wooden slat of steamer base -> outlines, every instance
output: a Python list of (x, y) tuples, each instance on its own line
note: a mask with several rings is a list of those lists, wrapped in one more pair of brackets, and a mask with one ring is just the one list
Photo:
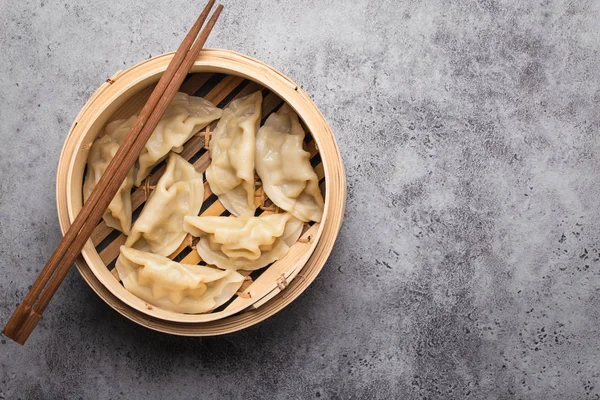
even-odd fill
[(180, 87), (179, 91), (183, 92), (189, 95), (195, 94), (214, 74), (209, 72), (203, 73), (195, 73), (190, 75), (184, 82)]
[[(120, 250), (120, 246), (124, 244), (126, 240), (126, 236), (120, 233), (119, 236), (106, 246), (99, 254), (103, 262), (108, 265), (118, 257)], [(188, 160), (197, 153), (201, 151), (204, 146), (204, 140), (201, 135), (193, 138), (187, 142), (181, 155)], [(226, 93), (222, 90), (217, 89), (218, 85), (205, 97), (210, 101), (212, 99), (215, 104), (219, 103), (233, 90), (241, 83), (233, 84), (234, 80), (229, 80), (224, 84), (231, 89)], [(261, 109), (262, 115), (268, 115), (280, 105), (281, 101), (278, 96), (273, 93), (269, 93), (265, 98)], [(113, 230), (102, 221), (95, 230), (93, 236), (93, 243), (98, 244), (108, 236)], [(140, 206), (145, 202), (144, 188), (137, 188), (132, 195), (132, 209), (136, 210)], [(210, 163), (209, 153), (205, 152), (200, 158), (193, 163), (196, 170), (200, 172), (204, 172)], [(234, 98), (242, 97), (255, 91), (260, 87), (252, 82), (246, 86)], [(164, 164), (159, 170), (150, 177), (150, 183), (154, 186), (165, 170)], [(221, 205), (222, 210), (218, 214), (214, 214), (216, 210), (206, 211), (202, 215), (220, 215), (224, 210)], [(229, 78), (242, 79), (240, 78), (228, 76), (222, 82)], [(220, 96), (224, 98), (219, 100)]]

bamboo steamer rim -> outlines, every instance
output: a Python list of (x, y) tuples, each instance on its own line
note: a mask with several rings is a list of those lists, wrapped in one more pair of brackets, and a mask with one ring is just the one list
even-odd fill
[[(97, 265), (99, 258), (93, 258), (97, 253), (90, 240), (76, 264), (84, 279), (103, 300), (120, 313), (135, 322), (152, 329), (168, 333), (193, 336), (203, 336), (223, 334), (239, 330), (264, 320), (286, 306), (304, 291), (317, 276), (330, 253), (342, 223), (346, 199), (346, 182), (341, 157), (332, 132), (321, 113), (307, 95), (291, 80), (273, 68), (257, 60), (232, 51), (215, 49), (205, 49), (200, 54), (190, 72), (213, 72), (240, 76), (258, 83), (275, 93), (292, 107), (302, 119), (318, 145), (325, 173), (326, 187), (323, 220), (304, 267), (297, 278), (293, 280), (285, 290), (258, 308), (218, 320), (207, 322), (192, 318), (184, 318), (174, 321), (157, 318), (131, 306), (106, 285), (98, 268), (92, 268), (87, 264)], [(74, 163), (93, 124), (105, 124), (98, 121), (98, 117), (121, 99), (127, 91), (153, 79), (157, 81), (175, 53), (167, 53), (142, 62), (122, 72), (118, 72), (99, 88), (91, 97), (77, 116), (65, 141), (59, 162), (57, 177), (57, 204), (60, 226), (64, 235), (81, 206), (76, 203), (73, 189), (82, 185), (73, 180)]]

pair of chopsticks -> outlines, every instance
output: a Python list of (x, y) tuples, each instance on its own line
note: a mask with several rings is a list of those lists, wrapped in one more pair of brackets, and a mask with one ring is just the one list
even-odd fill
[(141, 152), (189, 71), (206, 41), (222, 10), (223, 5), (218, 5), (203, 31), (198, 35), (215, 1), (210, 0), (184, 39), (136, 120), (133, 127), (124, 140), (93, 191), (67, 232), (51, 256), (22, 302), (15, 310), (3, 330), (3, 334), (20, 344), (24, 344), (39, 321), (49, 302), (78, 256), (130, 170), (134, 165)]

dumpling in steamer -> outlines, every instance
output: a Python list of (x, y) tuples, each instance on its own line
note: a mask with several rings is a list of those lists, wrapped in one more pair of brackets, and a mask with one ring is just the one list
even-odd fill
[(218, 269), (198, 265), (180, 264), (162, 256), (121, 246), (121, 252), (116, 262), (116, 268), (120, 279), (127, 290), (136, 296), (148, 303), (166, 310), (182, 313), (202, 313), (214, 310), (229, 300), (239, 290), (245, 278), (235, 271)]
[(222, 110), (203, 98), (188, 95), (179, 91), (166, 110), (139, 157), (139, 169), (137, 173), (135, 182), (138, 187), (147, 176), (153, 167), (161, 161), (171, 151), (178, 153), (183, 150), (183, 145), (194, 135), (213, 121), (221, 117)]
[(252, 94), (232, 101), (225, 109), (210, 140), (210, 154), (212, 161), (206, 172), (206, 177), (212, 191), (219, 199), (226, 209), (234, 215), (254, 215), (256, 207), (254, 201), (254, 175), (255, 139), (260, 121), (262, 93), (258, 91)]
[(262, 182), (263, 189), (269, 198), (274, 204), (303, 221), (313, 221), (320, 222), (323, 214), (324, 202), (319, 186), (319, 180), (310, 162), (310, 153), (302, 149), (305, 133), (299, 122), (297, 114), (285, 103), (278, 112), (271, 114), (262, 127), (258, 131), (256, 141), (256, 171)]
[(204, 187), (202, 173), (196, 171), (193, 165), (175, 153), (171, 153), (164, 172), (138, 218), (135, 222), (130, 234), (125, 243), (126, 247), (131, 247), (161, 255), (167, 256), (174, 252), (185, 239), (186, 233), (183, 229), (183, 220), (185, 216), (196, 216), (200, 212), (204, 197)]
[(289, 249), (300, 237), (303, 227), (303, 222), (295, 218), (289, 213), (257, 216), (225, 217), (184, 217), (184, 229), (193, 236), (201, 238), (196, 246), (197, 251), (201, 258), (208, 264), (212, 264), (224, 269), (245, 270), (256, 270), (262, 268), (286, 255)]
[[(139, 167), (135, 177), (135, 185), (139, 186), (149, 174), (153, 167), (165, 158), (170, 151), (181, 152), (185, 143), (200, 130), (216, 119), (220, 118), (222, 111), (210, 102), (200, 97), (190, 96), (179, 91), (167, 108), (160, 121), (147, 142), (138, 159)], [(138, 116), (129, 117), (131, 118), (114, 121), (112, 129), (116, 131), (124, 130), (128, 133)]]
[[(92, 146), (88, 155), (87, 166), (87, 172), (84, 180), (83, 189), (83, 193), (84, 203), (89, 198), (93, 190), (116, 153), (128, 130), (123, 134), (120, 132), (114, 132), (109, 129), (110, 125), (106, 129), (106, 133), (103, 137), (96, 139)], [(119, 230), (125, 234), (129, 234), (131, 227), (132, 216), (131, 193), (134, 179), (133, 177), (134, 173), (133, 168), (128, 174), (115, 196), (112, 200), (103, 216), (103, 219), (107, 226)]]

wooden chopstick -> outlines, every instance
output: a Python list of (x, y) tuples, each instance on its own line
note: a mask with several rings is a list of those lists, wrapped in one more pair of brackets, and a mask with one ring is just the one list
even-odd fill
[(208, 14), (215, 0), (210, 0), (185, 38), (139, 115), (133, 127), (121, 145), (90, 196), (27, 294), (23, 301), (16, 309), (3, 330), (4, 335), (23, 345), (39, 321), (43, 312), (92, 233), (129, 171), (132, 167), (190, 69), (207, 39), (223, 7), (219, 5), (195, 43), (194, 41)]

